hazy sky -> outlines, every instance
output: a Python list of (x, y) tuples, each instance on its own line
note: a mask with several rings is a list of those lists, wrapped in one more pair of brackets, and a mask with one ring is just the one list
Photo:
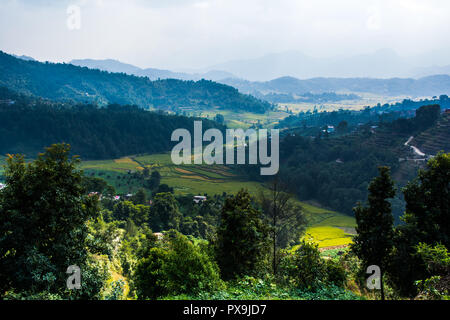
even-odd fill
[[(142, 67), (171, 68), (200, 68), (235, 59), (255, 58), (270, 53), (296, 50), (317, 57), (363, 53), (383, 48), (392, 48), (401, 56), (418, 56), (424, 65), (441, 64), (450, 64), (450, 0), (381, 0), (377, 1), (351, 0), (179, 0), (77, 0), (70, 1), (32, 0), (0, 0), (0, 49), (9, 53), (29, 55), (39, 60), (64, 61), (79, 58), (113, 58)], [(80, 10), (80, 29), (76, 28), (77, 22), (76, 7)]]

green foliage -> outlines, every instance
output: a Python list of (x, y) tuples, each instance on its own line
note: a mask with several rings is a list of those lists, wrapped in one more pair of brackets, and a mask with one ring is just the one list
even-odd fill
[(430, 273), (437, 274), (441, 274), (447, 272), (450, 266), (450, 255), (447, 248), (441, 244), (436, 245), (434, 246), (428, 245), (424, 243), (420, 243), (416, 247), (417, 255), (421, 257), (424, 261), (426, 263), (427, 269)]
[(272, 266), (274, 275), (276, 274), (279, 261), (279, 251), (298, 240), (305, 229), (306, 221), (300, 205), (294, 201), (292, 194), (288, 193), (287, 187), (280, 184), (277, 176), (269, 187), (269, 193), (261, 192), (258, 199), (262, 208), (267, 223), (270, 227), (270, 231), (272, 243)]
[(417, 295), (417, 287), (415, 281), (425, 279), (431, 275), (424, 260), (417, 254), (416, 246), (421, 242), (430, 245), (441, 244), (447, 248), (450, 244), (450, 199), (449, 194), (450, 172), (450, 154), (441, 153), (429, 160), (425, 170), (420, 170), (417, 178), (410, 182), (403, 190), (406, 202), (406, 211), (404, 217), (405, 224), (396, 227), (394, 241), (395, 247), (392, 253), (389, 269), (389, 277), (394, 288), (401, 295), (411, 297)]
[(416, 114), (415, 121), (418, 127), (421, 128), (427, 128), (435, 124), (438, 119), (440, 115), (440, 105), (436, 104), (432, 105), (422, 106), (416, 110)]
[(106, 255), (109, 257), (113, 257), (113, 252), (115, 248), (113, 240), (118, 237), (120, 232), (118, 228), (119, 222), (115, 221), (110, 223), (105, 222), (101, 215), (99, 218), (93, 219), (88, 222), (89, 233), (86, 240), (87, 242), (86, 244), (89, 249), (91, 253), (102, 255)]
[(160, 185), (161, 178), (161, 174), (157, 170), (153, 170), (151, 174), (150, 179), (148, 179), (146, 185), (150, 190), (154, 191), (158, 189)]
[(83, 176), (82, 181), (82, 185), (85, 191), (88, 192), (97, 192), (97, 193), (105, 195), (109, 197), (114, 196), (116, 192), (115, 191), (114, 187), (111, 186), (107, 184), (107, 183), (104, 179), (96, 177)]
[(369, 186), (368, 207), (364, 207), (359, 204), (354, 210), (357, 223), (356, 231), (357, 235), (353, 238), (352, 251), (361, 259), (365, 262), (366, 266), (374, 264), (384, 268), (386, 263), (386, 259), (392, 247), (393, 227), (393, 218), (391, 212), (391, 205), (388, 199), (394, 197), (395, 193), (394, 184), (390, 176), (389, 168), (385, 167), (379, 167), (380, 175), (372, 180)]
[(184, 236), (179, 233), (174, 231), (165, 234), (163, 247), (156, 247), (150, 248), (143, 258), (139, 261), (134, 274), (134, 283), (136, 290), (139, 299), (154, 299), (166, 296), (169, 294), (197, 294), (201, 292), (207, 292), (221, 287), (218, 267), (208, 254), (199, 246), (193, 243)]
[(218, 113), (219, 114), (216, 114), (214, 119), (217, 123), (224, 124), (225, 120), (223, 115)]
[[(381, 273), (381, 280), (389, 262), (388, 258), (393, 246), (393, 239), (394, 235), (393, 224), (394, 220), (391, 211), (391, 205), (388, 199), (395, 197), (394, 183), (390, 175), (390, 171), (388, 167), (379, 167), (379, 176), (373, 179), (369, 186), (368, 207), (362, 207), (360, 203), (354, 210), (357, 223), (356, 230), (358, 234), (354, 237), (351, 249), (363, 262), (363, 269), (371, 265), (376, 265), (380, 267)], [(381, 291), (382, 299), (384, 300), (383, 282), (381, 285)]]
[(144, 189), (142, 187), (141, 190), (140, 188), (134, 196), (133, 194), (132, 200), (135, 205), (141, 204), (142, 205), (147, 204), (147, 196)]
[(227, 280), (246, 275), (254, 275), (263, 269), (268, 256), (269, 248), (269, 228), (264, 222), (261, 217), (261, 213), (253, 207), (249, 193), (245, 190), (241, 190), (233, 197), (227, 198), (221, 212), (220, 222), (217, 233), (216, 250), (217, 260), (220, 267), (222, 277)]
[(291, 283), (297, 288), (309, 290), (313, 290), (326, 282), (327, 272), (325, 261), (321, 257), (317, 244), (316, 244), (302, 240), (298, 248), (292, 254), (286, 253), (281, 260), (279, 269), (280, 271), (280, 278), (285, 283)]
[(124, 290), (125, 282), (121, 279), (118, 280), (113, 282), (111, 291), (106, 297), (105, 295), (105, 300), (122, 300), (124, 297)]
[[(81, 268), (83, 276), (97, 272), (88, 259), (87, 241), (88, 229), (86, 222), (98, 214), (97, 197), (85, 197), (81, 183), (82, 175), (76, 168), (79, 160), (75, 158), (69, 159), (70, 146), (65, 143), (49, 147), (33, 162), (26, 165), (22, 155), (9, 156), (5, 173), (7, 185), (0, 193), (0, 271), (0, 294), (13, 289), (15, 292), (28, 291), (32, 295), (41, 291), (64, 295), (67, 266), (76, 265)], [(96, 298), (102, 285), (103, 277), (97, 277), (95, 281), (85, 281), (86, 285), (76, 296), (84, 298)]]
[(158, 232), (165, 230), (174, 229), (178, 230), (182, 216), (179, 210), (178, 204), (173, 194), (168, 192), (163, 193), (157, 193), (153, 199), (153, 204), (151, 208), (150, 224), (153, 230)]
[(138, 204), (136, 205), (129, 201), (120, 201), (114, 205), (113, 212), (113, 216), (115, 220), (126, 221), (129, 219), (134, 222), (134, 224), (138, 226), (142, 226), (143, 224), (148, 223), (150, 215), (150, 207), (145, 205)]
[(325, 271), (327, 276), (326, 279), (327, 282), (339, 287), (343, 287), (347, 280), (347, 272), (342, 262), (340, 261), (336, 261), (332, 259), (327, 259), (329, 260), (325, 260), (325, 267), (326, 271)]
[(450, 195), (449, 191), (450, 175), (450, 154), (441, 153), (428, 161), (426, 170), (420, 170), (417, 179), (413, 180), (405, 187), (403, 191), (407, 205), (404, 219), (406, 223), (414, 227), (419, 234), (421, 241), (429, 244), (440, 243), (450, 248)]
[(421, 296), (430, 299), (438, 300), (445, 299), (450, 299), (450, 255), (447, 248), (440, 244), (433, 246), (422, 243), (416, 246), (417, 254), (424, 262), (427, 270), (432, 276), (424, 280), (420, 280), (416, 281)]
[(203, 292), (196, 295), (190, 295), (168, 296), (167, 299), (196, 300), (292, 300), (359, 300), (362, 298), (349, 291), (333, 285), (325, 285), (312, 291), (291, 287), (287, 287), (279, 284), (269, 277), (257, 278), (246, 276), (239, 279), (227, 283), (227, 288), (211, 292)]

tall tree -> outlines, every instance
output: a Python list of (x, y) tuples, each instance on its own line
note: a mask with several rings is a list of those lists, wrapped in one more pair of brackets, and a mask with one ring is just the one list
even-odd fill
[(450, 176), (450, 153), (440, 153), (428, 161), (426, 169), (419, 171), (417, 178), (407, 184), (403, 191), (406, 203), (405, 214), (402, 218), (405, 223), (396, 227), (394, 241), (395, 247), (389, 268), (389, 277), (393, 286), (400, 295), (414, 297), (417, 293), (416, 281), (425, 278), (430, 275), (416, 253), (416, 246), (420, 243), (431, 245), (443, 244), (448, 250), (450, 243), (450, 198), (449, 194)]
[(440, 242), (448, 248), (450, 247), (450, 196), (449, 192), (450, 176), (450, 153), (440, 153), (434, 158), (428, 161), (426, 170), (420, 170), (417, 178), (409, 183), (403, 190), (406, 203), (405, 222), (415, 227), (420, 236), (422, 242), (430, 244), (436, 244)]
[(253, 207), (249, 193), (245, 190), (241, 190), (233, 197), (227, 198), (221, 212), (220, 224), (217, 234), (216, 252), (218, 263), (222, 273), (222, 277), (227, 280), (235, 278), (239, 276), (255, 274), (260, 270), (267, 256), (269, 245), (269, 229), (261, 217), (261, 213)]
[(304, 231), (306, 220), (302, 212), (301, 206), (294, 202), (292, 193), (289, 193), (288, 187), (280, 182), (277, 175), (273, 180), (269, 187), (269, 192), (260, 191), (259, 200), (264, 214), (271, 229), (270, 229), (272, 244), (272, 267), (274, 276), (277, 272), (277, 268), (279, 261), (279, 252), (281, 248), (285, 248), (293, 241), (299, 240), (302, 232)]
[(387, 167), (379, 167), (379, 176), (373, 179), (369, 185), (368, 206), (364, 207), (360, 204), (354, 209), (357, 225), (356, 229), (357, 234), (351, 247), (352, 250), (363, 262), (364, 269), (371, 265), (377, 265), (380, 269), (381, 299), (385, 299), (384, 292), (383, 277), (388, 261), (388, 257), (393, 245), (393, 218), (391, 210), (391, 204), (387, 199), (395, 197), (394, 183), (390, 175), (390, 169)]
[(173, 194), (169, 192), (165, 192), (163, 193), (157, 193), (153, 199), (153, 204), (151, 208), (150, 215), (150, 223), (153, 231), (159, 231), (173, 229), (179, 230), (179, 228), (182, 216), (181, 212), (179, 210), (178, 203)]
[[(65, 289), (67, 267), (77, 264), (82, 270), (87, 270), (88, 253), (86, 244), (88, 232), (86, 221), (98, 214), (97, 197), (86, 197), (82, 184), (82, 173), (76, 169), (79, 159), (69, 158), (70, 146), (66, 144), (58, 144), (47, 148), (45, 153), (40, 154), (34, 162), (26, 164), (23, 155), (8, 156), (5, 174), (7, 185), (0, 193), (0, 293), (8, 290), (23, 291), (31, 291), (32, 294), (44, 291), (62, 294)], [(81, 291), (90, 290), (83, 284)]]

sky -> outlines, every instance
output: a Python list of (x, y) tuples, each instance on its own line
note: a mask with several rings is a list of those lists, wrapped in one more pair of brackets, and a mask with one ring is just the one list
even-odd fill
[(67, 62), (73, 59), (101, 59), (112, 58), (144, 68), (151, 67), (175, 70), (199, 69), (231, 60), (257, 58), (273, 52), (297, 51), (315, 57), (350, 56), (356, 54), (367, 53), (386, 48), (392, 49), (401, 56), (417, 59), (422, 65), (450, 65), (450, 1), (446, 0), (281, 0), (64, 0), (0, 0), (0, 50), (10, 53), (27, 55), (41, 61)]

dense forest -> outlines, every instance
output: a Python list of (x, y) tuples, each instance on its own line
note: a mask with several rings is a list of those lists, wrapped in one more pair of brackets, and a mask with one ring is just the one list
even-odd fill
[(59, 101), (67, 101), (98, 104), (103, 105), (112, 104), (135, 105), (145, 108), (155, 108), (176, 111), (181, 107), (188, 107), (200, 109), (207, 108), (216, 108), (263, 113), (273, 107), (270, 103), (239, 93), (237, 89), (223, 84), (205, 80), (195, 82), (170, 79), (151, 81), (147, 78), (84, 68), (68, 64), (43, 63), (19, 59), (0, 51), (0, 85), (19, 92)]
[(134, 154), (164, 152), (170, 150), (176, 142), (171, 142), (171, 133), (178, 128), (193, 130), (193, 120), (201, 120), (205, 129), (212, 127), (224, 129), (222, 125), (206, 119), (199, 119), (148, 111), (135, 106), (110, 105), (103, 107), (87, 104), (76, 105), (52, 102), (44, 99), (33, 98), (18, 94), (4, 88), (0, 88), (0, 153), (24, 153), (28, 156), (34, 155), (47, 145), (60, 142), (71, 143), (72, 151), (86, 159), (109, 159)]

